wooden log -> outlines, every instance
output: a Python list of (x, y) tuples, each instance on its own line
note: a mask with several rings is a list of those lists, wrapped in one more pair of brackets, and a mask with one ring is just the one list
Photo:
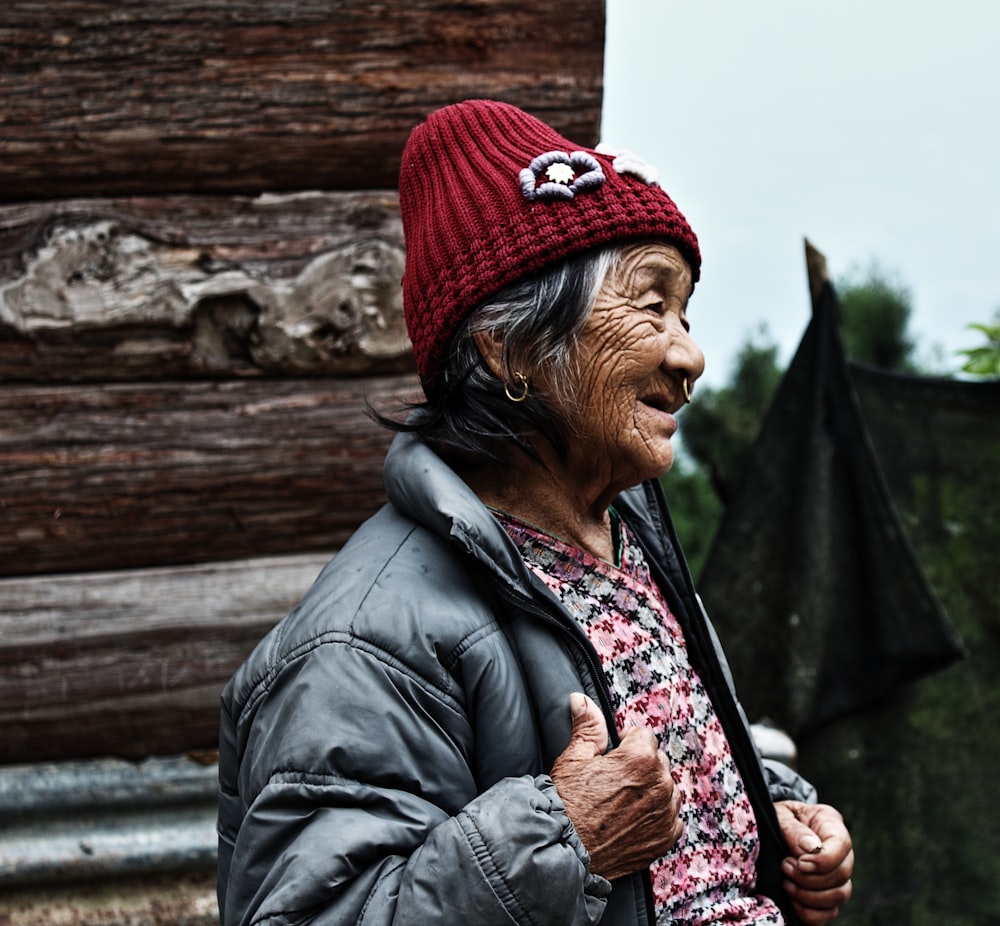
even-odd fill
[(402, 313), (403, 238), (395, 192), (307, 193), (258, 197), (179, 197), (112, 200), (77, 200), (0, 206), (0, 380), (59, 382), (307, 374), (352, 375), (407, 370), (413, 366)]
[(146, 872), (141, 876), (94, 879), (81, 883), (60, 878), (58, 883), (46, 883), (43, 890), (36, 883), (5, 890), (0, 895), (4, 926), (38, 926), (42, 924), (68, 924), (94, 926), (180, 926), (219, 926), (220, 921), (216, 896), (216, 871), (214, 864), (204, 870), (157, 873)]
[(151, 4), (143, 0), (6, 0), (0, 26), (0, 95), (5, 105), (0, 125), (0, 201), (179, 192), (256, 193), (265, 190), (394, 188), (401, 148), (411, 128), (434, 108), (468, 97), (504, 98), (549, 121), (579, 143), (595, 143), (600, 126), (604, 33), (604, 0), (578, 0), (570, 7), (527, 0), (412, 0), (406, 3), (226, 0), (181, 0)]
[(418, 396), (414, 377), (405, 376), (357, 379), (260, 380), (163, 384), (105, 384), (95, 388), (8, 386), (0, 390), (0, 576), (203, 562), (262, 554), (325, 550), (338, 545), (382, 502), (381, 463), (392, 435), (365, 416), (363, 402), (389, 411)]
[(222, 686), (260, 638), (295, 605), (330, 556), (325, 553), (219, 563), (214, 565), (0, 580), (0, 762), (7, 763), (112, 755), (133, 758), (214, 748), (217, 744), (219, 699)]

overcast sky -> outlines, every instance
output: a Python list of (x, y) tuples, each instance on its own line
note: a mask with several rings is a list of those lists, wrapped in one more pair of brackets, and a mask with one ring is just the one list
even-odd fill
[(694, 329), (708, 359), (707, 381), (721, 386), (737, 349), (762, 321), (789, 359), (810, 317), (802, 239), (807, 238), (825, 255), (835, 282), (875, 262), (913, 294), (912, 330), (918, 340), (918, 358), (930, 362), (936, 345), (938, 369), (958, 370), (957, 349), (985, 343), (967, 324), (991, 321), (1000, 304), (1000, 51), (1000, 5), (986, 0), (951, 0), (946, 4), (915, 0), (844, 0), (823, 4), (791, 0), (608, 0), (603, 139), (632, 150), (659, 168), (662, 183), (694, 226), (703, 250), (703, 277), (690, 308)]

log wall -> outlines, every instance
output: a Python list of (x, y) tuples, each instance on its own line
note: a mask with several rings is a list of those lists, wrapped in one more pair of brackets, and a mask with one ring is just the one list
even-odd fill
[(381, 463), (391, 436), (365, 417), (364, 404), (390, 410), (418, 397), (418, 390), (409, 376), (355, 379), (326, 378), (160, 383), (105, 383), (84, 388), (61, 386), (10, 386), (3, 390), (3, 427), (0, 437), (0, 574), (4, 576), (201, 562), (267, 553), (334, 549), (382, 502)]
[(396, 194), (387, 190), (332, 193), (315, 191), (247, 197), (172, 196), (153, 198), (70, 200), (0, 205), (0, 382), (91, 382), (299, 375), (349, 375), (408, 371), (411, 367), (402, 311), (400, 283), (405, 252)]
[(414, 124), (438, 106), (477, 95), (505, 99), (547, 120), (575, 141), (597, 143), (600, 120), (604, 30), (604, 0), (582, 0), (571, 8), (512, 0), (416, 0), (410, 3), (215, 0), (9, 0), (0, 20), (0, 383), (0, 763), (102, 755), (145, 756), (214, 746), (220, 688), (259, 636), (284, 615), (355, 526), (382, 503), (381, 461), (391, 436), (365, 416), (365, 401), (387, 412), (418, 396), (398, 286), (405, 258), (395, 185), (401, 148)]
[(595, 141), (599, 129), (604, 25), (603, 0), (579, 0), (570, 6), (522, 0), (410, 0), (404, 3), (303, 0), (150, 1), (143, 0), (6, 0), (0, 19), (0, 97), (5, 105), (0, 127), (0, 199), (13, 200), (77, 196), (140, 195), (174, 192), (253, 193), (266, 190), (394, 188), (401, 146), (411, 128), (431, 110), (459, 99), (487, 96), (505, 99), (551, 122), (576, 141)]
[(0, 640), (0, 763), (65, 758), (67, 751), (134, 758), (214, 748), (217, 739), (220, 686), (258, 640), (291, 607), (316, 576), (329, 556), (322, 553), (267, 557), (166, 569), (136, 569), (0, 579)]

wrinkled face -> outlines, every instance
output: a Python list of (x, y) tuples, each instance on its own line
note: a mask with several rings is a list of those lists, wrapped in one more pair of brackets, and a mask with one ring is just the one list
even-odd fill
[(663, 243), (631, 245), (624, 253), (620, 267), (607, 277), (579, 341), (579, 374), (575, 409), (563, 411), (573, 424), (572, 465), (582, 478), (597, 478), (620, 488), (662, 475), (673, 463), (672, 437), (678, 425), (673, 413), (685, 404), (682, 381), (686, 375), (691, 386), (704, 369), (704, 356), (690, 335), (685, 309), (693, 287), (690, 267), (676, 248)]

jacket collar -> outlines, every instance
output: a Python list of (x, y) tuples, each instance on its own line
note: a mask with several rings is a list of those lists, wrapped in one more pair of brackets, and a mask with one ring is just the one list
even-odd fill
[[(394, 437), (384, 464), (383, 479), (389, 500), (398, 511), (431, 530), (447, 542), (455, 543), (501, 579), (507, 585), (525, 593), (535, 584), (517, 549), (501, 526), (474, 492), (442, 458), (417, 435), (403, 432)], [(688, 599), (689, 581), (674, 542), (665, 500), (655, 480), (627, 489), (614, 502), (616, 509), (637, 535), (652, 560), (662, 566), (671, 585), (682, 596)]]
[(457, 545), (495, 575), (506, 585), (526, 595), (533, 582), (517, 549), (503, 528), (473, 491), (437, 453), (416, 435), (403, 432), (395, 437), (386, 456), (383, 472), (383, 480), (389, 501), (398, 511), (430, 530), (446, 541)]

